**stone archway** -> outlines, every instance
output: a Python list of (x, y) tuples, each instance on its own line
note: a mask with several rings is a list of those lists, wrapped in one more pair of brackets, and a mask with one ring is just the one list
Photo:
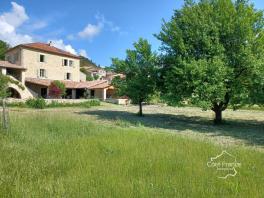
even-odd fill
[(15, 88), (12, 87), (9, 87), (7, 91), (8, 91), (9, 95), (10, 98), (21, 99), (22, 98), (20, 92), (19, 94), (19, 90), (18, 92)]

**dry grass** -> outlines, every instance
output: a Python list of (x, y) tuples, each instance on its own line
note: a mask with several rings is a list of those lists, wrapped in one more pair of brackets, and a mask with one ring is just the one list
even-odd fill
[(235, 111), (231, 110), (226, 110), (223, 115), (225, 121), (223, 125), (215, 126), (212, 121), (214, 116), (213, 111), (203, 111), (199, 108), (189, 107), (178, 108), (154, 105), (144, 106), (145, 117), (141, 118), (136, 115), (138, 108), (137, 106), (120, 106), (108, 104), (105, 104), (100, 107), (83, 112), (84, 111), (79, 112), (80, 114), (84, 114), (90, 117), (91, 119), (110, 124), (113, 122), (121, 123), (132, 126), (143, 126), (149, 128), (161, 129), (163, 131), (175, 133), (197, 139), (202, 139), (226, 146), (235, 145), (253, 148), (264, 151), (264, 111), (244, 110), (239, 110)]

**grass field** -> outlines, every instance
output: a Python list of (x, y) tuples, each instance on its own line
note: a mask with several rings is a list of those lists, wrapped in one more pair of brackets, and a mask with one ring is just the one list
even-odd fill
[[(203, 112), (195, 108), (175, 108), (151, 106), (145, 107), (146, 116), (142, 118), (136, 117), (133, 113), (138, 110), (134, 106), (124, 107), (103, 104), (105, 105), (88, 109), (72, 108), (40, 110), (24, 109), (12, 109), (10, 113), (11, 121), (11, 128), (10, 132), (0, 131), (0, 197), (263, 197), (264, 193), (264, 124), (264, 112), (240, 111), (236, 112), (228, 111), (224, 114), (227, 121), (223, 126), (213, 126), (210, 120), (211, 112)], [(218, 179), (219, 173), (214, 168), (210, 168), (206, 165), (210, 158), (220, 154), (224, 149), (236, 157), (237, 161), (241, 163), (236, 176), (225, 179)]]

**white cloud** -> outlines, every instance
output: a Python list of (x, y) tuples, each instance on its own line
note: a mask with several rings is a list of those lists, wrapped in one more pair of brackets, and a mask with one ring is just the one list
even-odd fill
[(59, 40), (49, 40), (50, 43), (50, 41), (52, 42), (52, 46), (53, 46), (60, 49), (76, 55), (80, 55), (87, 58), (90, 58), (87, 53), (86, 50), (82, 49), (79, 49), (78, 52), (80, 53), (77, 53), (77, 49), (76, 51), (70, 44), (65, 44), (63, 40), (61, 39), (57, 39)]
[(78, 35), (82, 38), (86, 38), (90, 40), (92, 40), (95, 36), (99, 35), (102, 30), (104, 26), (104, 24), (100, 22), (99, 23), (95, 25), (91, 24), (89, 24), (85, 27), (83, 31), (79, 32)]
[(83, 56), (84, 57), (89, 58), (87, 54), (86, 50), (82, 49), (79, 50), (79, 55)]
[(27, 15), (23, 6), (21, 6), (14, 2), (11, 2), (12, 6), (12, 10), (13, 11), (4, 13), (0, 16), (0, 20), (3, 21), (12, 26), (15, 28), (19, 27), (21, 25), (27, 20), (29, 19)]
[[(105, 19), (104, 15), (100, 14), (96, 14), (95, 17), (98, 22), (96, 23), (98, 24), (92, 24), (90, 23), (80, 32), (78, 34), (79, 37), (84, 38), (91, 40), (95, 37), (99, 35), (105, 27), (109, 29), (110, 31), (115, 32), (120, 32), (121, 28), (120, 27), (115, 25), (112, 21), (109, 21)], [(75, 38), (70, 35), (69, 39)]]
[(4, 13), (0, 15), (0, 39), (5, 41), (9, 43), (12, 46), (19, 44), (24, 43), (32, 42), (33, 41), (32, 37), (26, 34), (25, 35), (19, 34), (16, 31), (17, 28), (21, 26), (24, 22), (28, 20), (29, 18), (26, 13), (24, 7), (14, 2), (11, 2), (12, 6), (12, 10), (9, 12), (4, 12)]
[(48, 25), (46, 21), (37, 21), (29, 26), (31, 26), (31, 29), (35, 30), (42, 29), (46, 27), (48, 26), (46, 25)]
[(115, 25), (112, 21), (107, 20), (102, 14), (98, 13), (99, 14), (96, 14), (95, 18), (103, 24), (104, 24), (111, 30), (109, 31), (115, 32), (119, 32), (121, 28), (120, 27)]
[(61, 39), (57, 40), (51, 40), (53, 46), (66, 51), (71, 53), (77, 55), (77, 51), (70, 45), (68, 43), (68, 45), (64, 43), (65, 42)]

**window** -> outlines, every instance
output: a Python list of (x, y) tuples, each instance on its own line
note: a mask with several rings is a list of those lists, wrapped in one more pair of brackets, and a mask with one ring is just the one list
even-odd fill
[(68, 66), (68, 60), (66, 59), (63, 60), (63, 65), (66, 66)]
[(69, 60), (69, 66), (72, 67), (74, 66), (74, 62), (71, 60)]
[(41, 78), (45, 78), (46, 76), (46, 70), (44, 69), (40, 69), (40, 73), (39, 74)]
[(66, 80), (71, 80), (71, 73), (66, 73)]
[(43, 98), (47, 98), (47, 88), (41, 88), (41, 97)]
[(91, 90), (91, 97), (94, 98), (95, 96), (95, 90)]
[(39, 61), (41, 62), (45, 62), (45, 55), (42, 55), (41, 53)]

